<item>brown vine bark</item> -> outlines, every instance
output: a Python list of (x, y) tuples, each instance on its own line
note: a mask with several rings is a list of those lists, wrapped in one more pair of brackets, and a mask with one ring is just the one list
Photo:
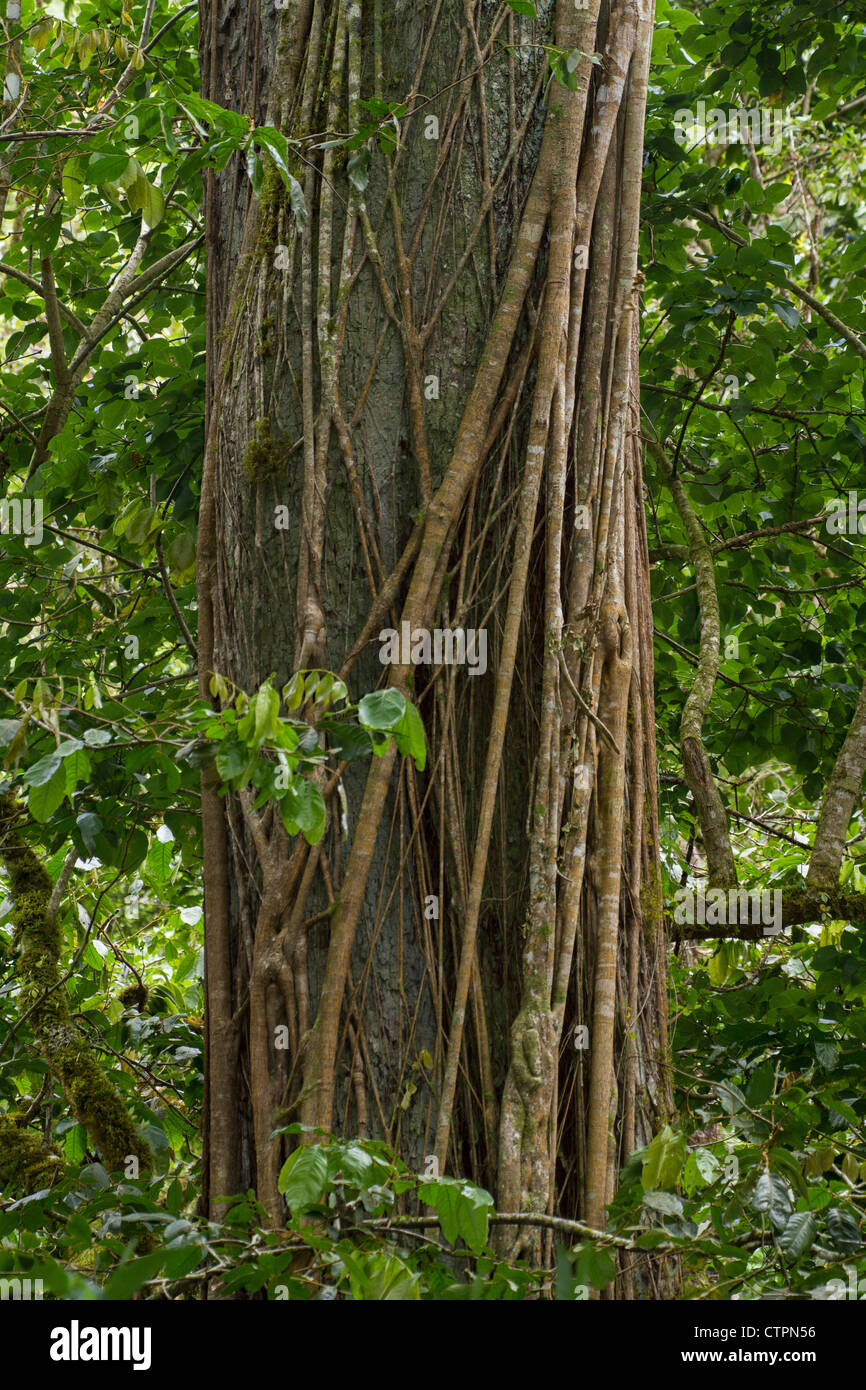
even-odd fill
[[(384, 682), (415, 701), (425, 724), (429, 757), (423, 775), (390, 751), (367, 766), (333, 764), (326, 786), (330, 822), (321, 846), (290, 845), (270, 814), (204, 787), (210, 1201), (254, 1183), (274, 1223), (280, 1221), (278, 1121), (382, 1134), (418, 1167), (426, 1157), (496, 1188), (501, 1209), (562, 1212), (601, 1227), (617, 1164), (668, 1113), (662, 918), (658, 863), (648, 574), (638, 422), (637, 259), (643, 120), (652, 19), (633, 0), (539, 3), (537, 23), (474, 0), (438, 0), (426, 7), (299, 0), (274, 13), (202, 0), (203, 88), (208, 98), (272, 123), (288, 137), (310, 216), (301, 226), (272, 167), (255, 199), (240, 160), (207, 183), (209, 408), (199, 561), (201, 694), (215, 670), (245, 690), (312, 665), (339, 670), (355, 697)], [(474, 676), (458, 665), (378, 660), (380, 628), (485, 631), (489, 669)], [(365, 180), (323, 136), (359, 127), (369, 99), (403, 103), (396, 148), (371, 137)], [(544, 45), (580, 56), (567, 86), (550, 74)], [(502, 1225), (508, 1249), (541, 1250), (529, 1228)], [(590, 1026), (587, 1053), (566, 1045), (575, 1028)], [(281, 1023), (291, 1039), (287, 1055), (273, 1044)], [(280, 505), (293, 517), (288, 529), (273, 524)]]

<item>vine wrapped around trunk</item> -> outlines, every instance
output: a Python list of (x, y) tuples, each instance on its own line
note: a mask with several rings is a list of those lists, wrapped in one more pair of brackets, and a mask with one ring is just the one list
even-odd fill
[[(497, 1189), (500, 1210), (566, 1213), (602, 1227), (618, 1164), (670, 1114), (654, 736), (653, 667), (638, 409), (638, 244), (643, 128), (653, 18), (633, 0), (541, 1), (536, 22), (478, 0), (437, 0), (431, 7), (294, 0), (276, 14), (252, 7), (222, 36), (215, 6), (203, 5), (203, 95), (281, 131), (307, 208), (303, 218), (272, 168), (254, 197), (239, 166), (208, 177), (209, 413), (199, 535), (200, 692), (215, 672), (245, 691), (313, 665), (335, 669), (357, 695), (381, 682), (410, 696), (423, 718), (429, 758), (423, 774), (391, 750), (370, 764), (332, 764), (329, 825), (319, 846), (287, 843), (281, 826), (204, 782), (208, 1072), (206, 1162), (209, 1203), (254, 1184), (275, 1225), (282, 1219), (277, 1177), (285, 1146), (273, 1133), (276, 1116), (317, 1128), (384, 1135), (416, 1169), (437, 1163)], [(385, 635), (483, 630), (490, 669), (473, 671), (384, 644)], [(357, 130), (370, 104), (393, 113), (394, 140), (374, 134), (362, 148), (308, 147), (311, 132)], [(540, 1252), (536, 1228), (502, 1227), (502, 1245)]]

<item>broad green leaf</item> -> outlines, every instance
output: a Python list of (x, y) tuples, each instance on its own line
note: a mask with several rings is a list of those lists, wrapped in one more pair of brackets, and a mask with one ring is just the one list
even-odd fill
[(287, 833), (293, 836), (301, 832), (309, 844), (317, 844), (321, 839), (326, 825), (326, 808), (318, 788), (306, 778), (296, 777), (280, 800), (281, 814)]
[(86, 165), (86, 182), (97, 185), (117, 182), (125, 174), (130, 163), (129, 156), (124, 152), (108, 152), (95, 152), (90, 155)]
[(644, 1193), (653, 1190), (665, 1190), (673, 1187), (679, 1178), (686, 1157), (687, 1140), (685, 1134), (674, 1132), (670, 1126), (666, 1125), (647, 1147), (642, 1166), (641, 1183)]
[(697, 1148), (689, 1153), (682, 1172), (682, 1182), (686, 1192), (692, 1195), (702, 1187), (712, 1183), (716, 1180), (722, 1170), (720, 1162), (710, 1150), (703, 1148)]
[(342, 760), (350, 761), (369, 756), (372, 748), (370, 735), (367, 730), (359, 726), (330, 720), (322, 720), (318, 727), (326, 734), (329, 746)]
[(89, 855), (94, 855), (96, 851), (96, 838), (103, 828), (103, 823), (99, 816), (91, 812), (85, 812), (77, 816), (76, 823), (81, 834), (85, 849)]
[(128, 1260), (118, 1266), (106, 1282), (103, 1297), (108, 1300), (117, 1301), (126, 1301), (150, 1279), (155, 1277), (162, 1268), (166, 1256), (162, 1250), (156, 1252)]
[(283, 1164), (278, 1181), (278, 1188), (283, 1195), (293, 1215), (301, 1214), (320, 1203), (324, 1194), (328, 1169), (328, 1158), (326, 1150), (322, 1145), (313, 1144), (296, 1149)]
[(616, 1263), (613, 1254), (608, 1250), (599, 1248), (590, 1241), (583, 1245), (575, 1265), (576, 1283), (586, 1286), (591, 1285), (597, 1289), (603, 1289), (608, 1286), (616, 1274)]
[(22, 779), (27, 784), (34, 787), (41, 786), (50, 781), (60, 767), (62, 762), (61, 757), (56, 751), (44, 756), (29, 768)]
[(70, 799), (80, 783), (87, 784), (91, 777), (91, 766), (89, 757), (83, 749), (79, 749), (64, 759), (65, 789), (67, 795)]
[(273, 687), (266, 683), (261, 686), (257, 693), (254, 704), (255, 732), (255, 741), (257, 745), (267, 739), (273, 738), (276, 733), (280, 702), (279, 694)]
[(150, 846), (146, 859), (146, 870), (158, 882), (163, 883), (170, 876), (173, 854), (176, 848), (174, 841), (163, 842), (155, 838)]
[(161, 189), (146, 180), (142, 206), (142, 220), (145, 227), (154, 228), (161, 222), (165, 211), (165, 200)]
[(809, 1249), (814, 1239), (817, 1229), (814, 1217), (811, 1212), (795, 1212), (789, 1218), (784, 1228), (779, 1235), (779, 1244), (792, 1258), (797, 1259)]
[(721, 942), (708, 961), (708, 974), (711, 982), (717, 989), (724, 985), (731, 971), (732, 959), (731, 945), (727, 942)]
[(286, 705), (288, 711), (292, 713), (300, 707), (303, 699), (305, 683), (304, 674), (298, 671), (282, 689), (282, 698)]
[(858, 1222), (851, 1213), (839, 1208), (829, 1208), (826, 1214), (827, 1229), (833, 1247), (840, 1252), (847, 1253), (860, 1249), (863, 1243)]
[(760, 1214), (768, 1216), (773, 1226), (777, 1231), (782, 1231), (785, 1227), (792, 1210), (791, 1192), (787, 1182), (778, 1175), (765, 1172), (759, 1176), (751, 1201), (753, 1209)]
[(59, 807), (66, 793), (65, 773), (60, 765), (50, 780), (44, 783), (31, 787), (28, 797), (28, 808), (34, 819), (41, 823), (47, 821)]
[(786, 301), (774, 300), (773, 307), (786, 326), (792, 329), (798, 328), (800, 321), (799, 313), (793, 305)]
[(397, 1256), (382, 1250), (368, 1252), (345, 1251), (342, 1258), (349, 1275), (349, 1281), (353, 1299), (360, 1301), (418, 1301), (421, 1296), (421, 1277)]
[(223, 782), (230, 782), (241, 775), (248, 766), (249, 756), (248, 751), (235, 738), (227, 738), (219, 747), (215, 759), (217, 769)]
[(173, 576), (178, 582), (182, 583), (193, 577), (195, 573), (196, 557), (196, 537), (192, 531), (183, 531), (173, 539), (165, 549), (165, 556), (169, 569)]
[(414, 704), (407, 700), (404, 714), (394, 731), (395, 739), (399, 752), (403, 755), (412, 757), (418, 770), (423, 771), (426, 761), (426, 746), (423, 722)]
[(159, 511), (155, 508), (149, 506), (141, 509), (133, 516), (126, 528), (126, 538), (133, 546), (140, 547), (146, 544), (155, 530), (159, 529), (162, 523)]
[(478, 1253), (486, 1246), (488, 1237), (489, 1216), (493, 1206), (493, 1199), (485, 1190), (463, 1180), (443, 1177), (431, 1183), (422, 1184), (417, 1191), (421, 1199), (436, 1209), (445, 1239), (453, 1245), (461, 1237), (470, 1249)]
[(659, 1190), (646, 1191), (643, 1198), (644, 1206), (668, 1216), (680, 1216), (683, 1212), (683, 1206), (682, 1201), (676, 1194)]
[(394, 730), (403, 718), (406, 708), (406, 700), (400, 692), (392, 688), (366, 694), (360, 701), (358, 713), (359, 721), (366, 728), (376, 730)]

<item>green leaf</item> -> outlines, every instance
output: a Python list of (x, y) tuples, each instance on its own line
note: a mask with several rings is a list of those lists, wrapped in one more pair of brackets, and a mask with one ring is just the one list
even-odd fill
[(364, 192), (369, 182), (370, 150), (365, 148), (359, 151), (350, 158), (346, 167), (349, 180), (353, 187), (360, 192)]
[(799, 314), (796, 308), (786, 301), (773, 300), (772, 305), (779, 317), (789, 328), (794, 329), (798, 327), (800, 322)]
[(298, 671), (282, 689), (282, 698), (286, 705), (287, 710), (291, 713), (297, 710), (302, 703), (305, 684), (304, 674)]
[(99, 816), (91, 812), (85, 812), (76, 817), (76, 823), (80, 832), (85, 849), (89, 855), (96, 855), (96, 838), (103, 829), (103, 823)]
[(119, 1301), (126, 1301), (148, 1280), (156, 1276), (162, 1267), (165, 1256), (161, 1250), (137, 1259), (128, 1260), (117, 1267), (108, 1280), (104, 1289), (103, 1296), (106, 1300)]
[(165, 209), (165, 200), (162, 192), (157, 186), (145, 180), (145, 186), (142, 205), (142, 219), (144, 227), (155, 228), (163, 218)]
[(721, 1171), (721, 1163), (710, 1150), (703, 1148), (697, 1148), (689, 1153), (682, 1174), (682, 1183), (687, 1193), (691, 1195), (701, 1188), (714, 1182)]
[(66, 161), (63, 167), (62, 180), (62, 186), (64, 195), (70, 205), (77, 208), (82, 200), (85, 182), (83, 161), (77, 157)]
[(220, 746), (215, 759), (217, 769), (223, 782), (227, 783), (232, 781), (243, 773), (248, 765), (249, 757), (247, 750), (234, 737), (225, 739)]
[(677, 1182), (685, 1160), (687, 1145), (686, 1135), (674, 1132), (668, 1124), (648, 1145), (642, 1164), (641, 1183), (644, 1192), (672, 1188)]
[(418, 770), (423, 771), (426, 761), (426, 746), (423, 722), (415, 706), (411, 701), (407, 701), (404, 715), (394, 731), (396, 741), (399, 752), (403, 755), (412, 757)]
[(56, 751), (42, 757), (26, 771), (22, 779), (25, 784), (35, 787), (41, 786), (49, 782), (61, 766), (62, 759)]
[(591, 1243), (585, 1243), (582, 1248), (576, 1262), (575, 1271), (577, 1284), (586, 1286), (591, 1284), (597, 1289), (604, 1289), (615, 1278), (616, 1266), (614, 1257), (610, 1251), (599, 1248)]
[(644, 1193), (644, 1205), (665, 1215), (674, 1216), (682, 1216), (683, 1208), (682, 1200), (674, 1193), (652, 1190)]
[(783, 182), (778, 182), (770, 185), (765, 188), (763, 194), (765, 207), (772, 207), (786, 199), (790, 194), (792, 190), (791, 185)]
[(782, 1249), (795, 1259), (807, 1251), (812, 1244), (817, 1230), (817, 1226), (813, 1214), (808, 1212), (794, 1212), (789, 1218), (779, 1237), (779, 1243)]
[(858, 1223), (849, 1212), (838, 1208), (829, 1208), (826, 1213), (827, 1229), (833, 1247), (840, 1252), (847, 1253), (860, 1249), (863, 1243)]
[(505, 2), (515, 13), (529, 17), (533, 19), (537, 19), (537, 15), (534, 3), (530, 0), (505, 0)]
[(174, 841), (164, 842), (155, 838), (148, 851), (146, 859), (146, 870), (157, 882), (164, 883), (170, 875), (173, 856), (173, 851), (176, 847)]
[(278, 1189), (283, 1195), (293, 1215), (301, 1214), (315, 1206), (319, 1205), (324, 1194), (328, 1168), (327, 1150), (321, 1145), (313, 1144), (296, 1149), (283, 1164), (278, 1181)]
[(166, 1252), (165, 1261), (165, 1273), (168, 1278), (174, 1280), (180, 1280), (193, 1271), (202, 1262), (203, 1252), (199, 1243), (191, 1243)]
[(41, 823), (45, 823), (58, 808), (63, 800), (66, 793), (66, 784), (65, 773), (59, 765), (57, 770), (48, 782), (31, 787), (28, 797), (28, 808), (34, 819)]
[(72, 796), (79, 783), (88, 783), (91, 776), (91, 767), (90, 760), (86, 752), (82, 749), (75, 751), (69, 756), (64, 759), (65, 792), (71, 803)]
[(351, 761), (370, 755), (372, 747), (370, 735), (367, 730), (359, 726), (335, 721), (323, 720), (318, 727), (326, 734), (329, 746), (342, 760)]
[(777, 1175), (763, 1172), (758, 1179), (751, 1201), (752, 1209), (761, 1214), (768, 1215), (773, 1226), (778, 1231), (784, 1230), (791, 1213), (792, 1204), (790, 1190), (786, 1181)]
[(306, 778), (296, 777), (279, 801), (284, 825), (288, 834), (294, 836), (301, 831), (309, 844), (317, 844), (321, 839), (326, 825), (326, 809), (319, 789)]
[(421, 1199), (435, 1208), (439, 1216), (443, 1235), (449, 1243), (454, 1244), (458, 1238), (462, 1238), (468, 1247), (476, 1253), (480, 1253), (487, 1244), (490, 1212), (493, 1206), (493, 1200), (490, 1194), (483, 1189), (463, 1180), (443, 1177), (432, 1183), (422, 1184), (417, 1191)]
[(168, 566), (174, 577), (178, 582), (183, 583), (194, 576), (196, 563), (196, 537), (193, 532), (185, 530), (175, 537), (166, 548), (165, 555)]
[(138, 511), (133, 517), (126, 528), (126, 538), (133, 546), (140, 547), (146, 544), (155, 530), (159, 529), (162, 523), (160, 515), (156, 508), (148, 506)]
[(828, 1041), (815, 1042), (815, 1049), (816, 1057), (821, 1066), (827, 1070), (831, 1070), (835, 1068), (839, 1060), (839, 1049), (833, 1042)]
[(177, 102), (197, 127), (200, 134), (206, 134), (200, 122), (206, 122), (212, 125), (218, 130), (233, 138), (239, 143), (246, 135), (249, 130), (249, 124), (247, 118), (241, 114), (220, 106), (195, 94), (184, 92), (183, 102)]
[(717, 1084), (715, 1088), (724, 1110), (730, 1115), (738, 1113), (746, 1102), (743, 1092), (731, 1082), (726, 1081)]
[(732, 952), (730, 943), (722, 941), (708, 961), (708, 975), (711, 982), (716, 988), (723, 987), (730, 973), (732, 962)]
[(93, 152), (87, 161), (85, 177), (88, 183), (97, 185), (117, 182), (126, 172), (130, 163), (129, 156), (124, 152), (118, 153), (110, 152)]
[(343, 1262), (349, 1275), (349, 1281), (353, 1299), (360, 1301), (419, 1301), (421, 1296), (421, 1278), (401, 1258), (382, 1250), (368, 1252), (344, 1251), (342, 1255)]
[(376, 730), (394, 730), (402, 719), (406, 709), (406, 700), (400, 692), (392, 688), (366, 694), (360, 702), (358, 713), (360, 723), (366, 728)]
[(84, 732), (84, 741), (87, 745), (94, 746), (100, 746), (105, 745), (111, 742), (112, 735), (109, 730), (97, 728), (91, 728)]
[(261, 687), (256, 696), (254, 704), (255, 734), (255, 744), (259, 744), (265, 740), (274, 738), (277, 732), (277, 725), (280, 703), (280, 698), (278, 692), (266, 682)]

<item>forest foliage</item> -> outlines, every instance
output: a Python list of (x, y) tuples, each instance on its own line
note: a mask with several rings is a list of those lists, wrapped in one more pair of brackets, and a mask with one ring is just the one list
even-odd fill
[[(625, 1167), (604, 1235), (565, 1221), (551, 1225), (553, 1258), (543, 1269), (497, 1260), (489, 1241), (497, 1217), (490, 1194), (459, 1177), (412, 1173), (383, 1143), (339, 1138), (294, 1150), (279, 1178), (289, 1214), (285, 1231), (270, 1230), (253, 1193), (236, 1193), (219, 1223), (198, 1213), (202, 1079), (200, 767), (213, 760), (224, 788), (278, 804), (287, 834), (320, 838), (326, 813), (316, 776), (328, 748), (346, 759), (380, 756), (391, 739), (423, 769), (426, 743), (417, 710), (398, 691), (349, 689), (328, 671), (304, 671), (286, 689), (220, 690), (222, 715), (196, 697), (195, 545), (205, 405), (202, 171), (235, 163), (258, 196), (267, 178), (281, 178), (300, 226), (307, 213), (285, 136), (199, 96), (195, 5), (135, 0), (129, 7), (23, 0), (20, 24), (6, 33), (23, 81), (8, 91), (0, 131), (0, 462), (5, 496), (0, 556), (0, 734), (5, 845), (27, 845), (61, 893), (57, 982), (71, 1026), (135, 1121), (144, 1161), (110, 1172), (46, 1058), (22, 963), (28, 926), (6, 879), (0, 916), (0, 1274), (42, 1279), (47, 1296), (82, 1299), (253, 1294), (295, 1299), (584, 1298), (611, 1283), (614, 1251), (677, 1254), (682, 1298), (839, 1297), (866, 1278), (866, 917), (797, 926), (769, 939), (693, 943), (672, 923), (676, 892), (701, 881), (700, 836), (679, 753), (684, 694), (694, 681), (702, 619), (686, 521), (661, 470), (647, 456), (663, 870), (675, 944), (671, 952), (671, 1049), (676, 1115)], [(866, 160), (866, 16), (856, 4), (657, 1), (642, 200), (641, 400), (647, 439), (664, 441), (713, 556), (721, 638), (720, 668), (702, 733), (728, 812), (741, 885), (772, 890), (802, 885), (820, 801), (860, 696), (866, 659), (866, 600), (858, 492), (866, 463)], [(312, 136), (305, 154), (336, 140), (357, 188), (398, 141), (406, 106), (368, 100), (361, 129)], [(705, 112), (760, 108), (771, 138), (718, 145), (683, 139), (683, 121), (703, 103)], [(839, 886), (866, 895), (866, 823), (858, 806), (848, 830)], [(532, 0), (507, 0), (532, 42)], [(568, 83), (570, 55), (550, 50), (551, 74)], [(45, 1179), (34, 1189), (21, 1179), (20, 1154)]]

